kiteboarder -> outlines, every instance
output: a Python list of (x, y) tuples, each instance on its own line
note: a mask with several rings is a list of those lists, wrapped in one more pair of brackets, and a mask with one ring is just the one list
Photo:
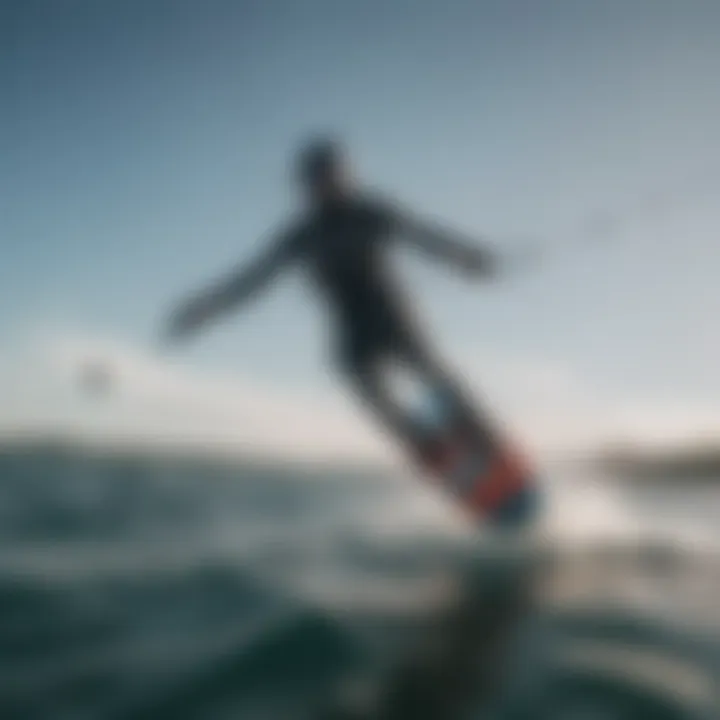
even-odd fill
[(499, 256), (488, 246), (475, 244), (434, 223), (423, 220), (394, 203), (371, 192), (355, 182), (343, 144), (323, 136), (302, 144), (293, 168), (305, 203), (301, 212), (277, 232), (258, 257), (182, 303), (172, 314), (167, 332), (171, 339), (182, 339), (228, 311), (236, 309), (291, 266), (302, 267), (325, 302), (333, 318), (335, 365), (361, 400), (416, 457), (426, 449), (423, 424), (394, 397), (386, 371), (393, 362), (418, 375), (432, 392), (434, 398), (452, 413), (458, 426), (489, 443), (488, 424), (479, 420), (460, 381), (440, 361), (420, 329), (408, 301), (390, 267), (387, 250), (396, 242), (411, 245), (473, 278), (492, 279), (500, 266)]

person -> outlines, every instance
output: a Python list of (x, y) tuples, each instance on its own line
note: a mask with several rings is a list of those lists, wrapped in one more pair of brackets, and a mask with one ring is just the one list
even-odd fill
[(426, 428), (394, 397), (386, 369), (394, 363), (416, 374), (451, 410), (457, 427), (484, 443), (491, 443), (489, 424), (481, 420), (471, 405), (468, 392), (432, 350), (409, 307), (408, 298), (391, 272), (387, 250), (396, 242), (415, 246), (437, 260), (441, 260), (471, 277), (489, 279), (497, 275), (499, 256), (486, 245), (477, 245), (433, 223), (400, 209), (398, 205), (359, 186), (351, 172), (345, 147), (333, 139), (319, 137), (302, 146), (297, 156), (295, 173), (306, 202), (303, 210), (278, 233), (258, 257), (183, 303), (172, 313), (167, 336), (175, 340), (186, 337), (220, 315), (238, 307), (292, 266), (302, 266), (334, 316), (335, 364), (356, 394), (384, 426), (419, 459), (431, 451)]

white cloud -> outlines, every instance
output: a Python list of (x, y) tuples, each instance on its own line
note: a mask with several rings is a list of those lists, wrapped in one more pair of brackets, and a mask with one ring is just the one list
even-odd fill
[[(0, 429), (7, 431), (22, 429), (59, 430), (91, 437), (167, 441), (216, 442), (291, 456), (334, 457), (382, 457), (387, 455), (387, 446), (353, 411), (352, 406), (296, 387), (266, 387), (248, 378), (203, 373), (139, 348), (115, 341), (74, 336), (53, 336), (40, 343), (33, 343), (0, 366), (0, 395), (11, 400), (0, 409)], [(89, 397), (80, 391), (79, 374), (88, 360), (111, 370), (113, 379), (112, 392), (103, 397)]]
[[(204, 372), (116, 340), (55, 333), (15, 347), (0, 356), (0, 431), (26, 430), (59, 431), (93, 437), (176, 442), (208, 442), (285, 457), (399, 460), (398, 451), (353, 404), (340, 393), (334, 395), (312, 388), (262, 385), (247, 377)], [(543, 359), (507, 360), (479, 350), (470, 350), (458, 361), (481, 404), (491, 397), (490, 411), (509, 424), (511, 433), (535, 451), (559, 452), (593, 445), (608, 438), (621, 436), (637, 440), (664, 441), (714, 433), (720, 437), (720, 410), (711, 406), (682, 400), (662, 403), (615, 397), (578, 374), (570, 367)], [(78, 370), (88, 360), (101, 362), (114, 371), (115, 389), (107, 398), (89, 398), (78, 391)]]

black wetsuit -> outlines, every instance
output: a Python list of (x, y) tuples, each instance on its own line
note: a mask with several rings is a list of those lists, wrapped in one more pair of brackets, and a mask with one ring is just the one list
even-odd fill
[(244, 295), (267, 280), (281, 267), (296, 263), (305, 269), (329, 307), (334, 319), (337, 364), (360, 396), (390, 429), (416, 449), (418, 438), (416, 423), (393, 398), (386, 385), (383, 362), (395, 361), (420, 375), (437, 391), (444, 394), (468, 423), (478, 430), (464, 392), (436, 358), (419, 332), (406, 300), (389, 266), (387, 251), (391, 242), (405, 238), (432, 254), (466, 269), (486, 269), (493, 260), (486, 250), (446, 238), (441, 231), (426, 224), (418, 224), (391, 204), (368, 196), (360, 195), (346, 198), (316, 209), (290, 226), (254, 266), (238, 275), (231, 284), (231, 295)]
[(419, 340), (406, 299), (389, 265), (388, 245), (402, 231), (399, 217), (390, 206), (365, 200), (355, 200), (336, 204), (318, 211), (302, 223), (296, 231), (297, 254), (329, 308), (333, 318), (337, 341), (336, 356), (342, 368), (354, 373), (375, 360), (377, 355), (387, 352), (409, 352), (411, 345), (417, 345)]

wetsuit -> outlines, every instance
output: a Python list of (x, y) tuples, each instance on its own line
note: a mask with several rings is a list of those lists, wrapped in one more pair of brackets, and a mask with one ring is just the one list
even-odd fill
[(396, 362), (416, 373), (453, 405), (464, 425), (479, 434), (482, 430), (465, 398), (466, 394), (436, 358), (421, 335), (389, 266), (387, 251), (392, 242), (404, 240), (467, 271), (484, 272), (492, 270), (493, 257), (488, 251), (460, 240), (448, 239), (444, 232), (426, 223), (419, 223), (387, 202), (370, 196), (358, 195), (345, 198), (315, 209), (285, 230), (254, 263), (229, 279), (222, 289), (225, 304), (233, 305), (269, 281), (281, 268), (297, 264), (303, 267), (330, 309), (334, 321), (336, 364), (358, 394), (386, 426), (413, 450), (418, 451), (420, 439), (418, 425), (393, 397), (387, 385), (384, 370), (386, 361)]

